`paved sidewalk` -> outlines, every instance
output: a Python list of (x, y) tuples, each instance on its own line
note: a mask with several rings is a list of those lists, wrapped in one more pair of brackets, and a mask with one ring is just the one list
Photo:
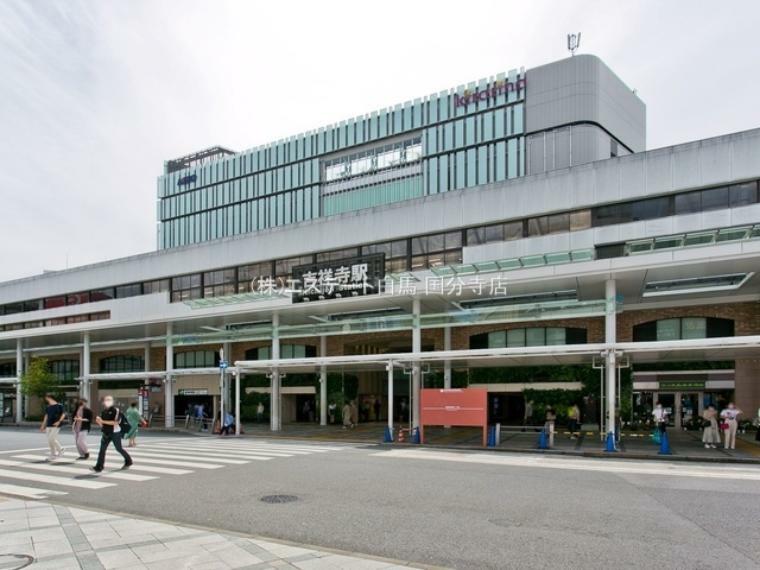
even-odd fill
[(24, 501), (0, 497), (0, 570), (15, 570), (23, 568), (34, 570), (49, 568), (58, 570), (79, 569), (89, 570), (104, 569), (181, 569), (224, 570), (233, 568), (262, 569), (296, 568), (305, 570), (354, 569), (371, 570), (408, 568), (412, 566), (381, 559), (349, 555), (265, 540), (215, 532), (35, 501)]

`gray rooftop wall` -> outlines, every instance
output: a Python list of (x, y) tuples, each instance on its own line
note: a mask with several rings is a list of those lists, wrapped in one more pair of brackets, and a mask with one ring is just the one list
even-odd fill
[(593, 123), (602, 126), (634, 152), (644, 151), (646, 147), (646, 105), (612, 71), (609, 67), (596, 56), (583, 54), (527, 70), (526, 113), (526, 133), (551, 129), (565, 125), (577, 123)]

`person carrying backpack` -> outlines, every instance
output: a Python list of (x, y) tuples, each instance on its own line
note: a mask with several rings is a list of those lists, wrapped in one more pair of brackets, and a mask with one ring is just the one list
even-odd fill
[(92, 467), (93, 471), (100, 472), (104, 470), (106, 451), (111, 442), (124, 459), (123, 469), (127, 469), (133, 464), (132, 459), (128, 453), (122, 448), (122, 438), (124, 433), (128, 433), (131, 427), (125, 416), (114, 405), (114, 401), (112, 396), (108, 395), (103, 398), (103, 410), (101, 415), (97, 416), (95, 421), (101, 427), (102, 433), (100, 448), (97, 461), (94, 467)]

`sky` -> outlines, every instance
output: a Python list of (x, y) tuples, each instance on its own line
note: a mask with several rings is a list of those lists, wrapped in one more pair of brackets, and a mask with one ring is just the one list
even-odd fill
[(647, 149), (655, 148), (760, 126), (760, 44), (755, 40), (760, 22), (760, 2), (733, 0), (723, 2), (688, 0), (611, 2), (558, 0), (453, 2), (442, 0), (362, 2), (341, 1), (129, 0), (0, 0), (0, 281), (156, 250), (156, 178), (161, 174), (164, 161), (215, 145), (242, 150), (515, 68), (532, 67), (567, 57), (566, 34), (583, 32), (579, 52), (600, 56), (647, 104)]

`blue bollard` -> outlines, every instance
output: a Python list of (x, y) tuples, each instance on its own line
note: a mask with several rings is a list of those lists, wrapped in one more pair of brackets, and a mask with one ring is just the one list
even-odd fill
[(384, 438), (384, 443), (392, 443), (393, 441), (393, 434), (391, 428), (388, 426), (385, 427)]
[(660, 436), (661, 443), (660, 444), (660, 449), (658, 453), (660, 455), (671, 455), (672, 453), (669, 443), (669, 439), (668, 435), (666, 431), (663, 431)]
[(542, 429), (540, 433), (539, 432), (538, 445), (538, 449), (543, 449), (541, 450), (549, 449), (548, 442), (548, 438), (545, 429)]
[(605, 452), (617, 452), (615, 441), (615, 435), (612, 431), (607, 434), (606, 441)]
[(412, 443), (415, 444), (420, 444), (420, 437), (419, 428), (414, 428), (412, 434)]
[(488, 428), (487, 447), (494, 447), (496, 446), (495, 427), (496, 426), (492, 426)]

